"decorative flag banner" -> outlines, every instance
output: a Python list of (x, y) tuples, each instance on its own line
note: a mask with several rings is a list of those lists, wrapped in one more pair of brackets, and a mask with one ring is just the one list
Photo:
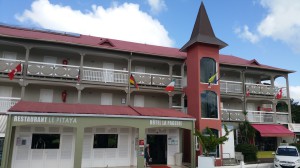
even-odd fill
[(249, 89), (247, 89), (246, 94), (247, 97), (250, 96), (250, 92)]
[(10, 73), (8, 73), (8, 75), (10, 80), (13, 80), (15, 75), (17, 72), (21, 72), (22, 68), (22, 64), (20, 62), (13, 70), (12, 69)]
[(216, 77), (218, 73), (217, 71), (214, 75), (209, 78), (208, 83), (213, 83), (214, 82)]
[(166, 86), (165, 91), (171, 92), (174, 91), (175, 84), (175, 80), (174, 80), (171, 82)]
[(282, 97), (282, 88), (279, 88), (281, 89), (277, 92), (276, 97), (276, 99), (281, 99)]
[(131, 84), (135, 86), (138, 91), (139, 89), (138, 85), (134, 78), (132, 74), (131, 75), (129, 80), (130, 84)]

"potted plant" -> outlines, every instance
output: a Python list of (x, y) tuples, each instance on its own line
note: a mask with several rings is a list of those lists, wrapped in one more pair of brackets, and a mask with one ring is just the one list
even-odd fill
[(197, 130), (196, 131), (194, 135), (197, 137), (198, 137), (199, 144), (201, 145), (202, 151), (203, 156), (198, 156), (198, 168), (213, 168), (215, 163), (214, 162), (214, 157), (210, 156), (210, 153), (215, 152), (217, 148), (220, 144), (224, 144), (224, 142), (228, 140), (228, 136), (230, 132), (227, 127), (228, 126), (224, 125), (225, 135), (218, 137), (211, 129), (207, 127), (205, 130), (205, 133), (201, 132)]

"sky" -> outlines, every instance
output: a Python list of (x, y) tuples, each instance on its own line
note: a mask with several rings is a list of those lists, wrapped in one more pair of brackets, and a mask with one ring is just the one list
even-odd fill
[[(184, 0), (0, 0), (0, 22), (5, 24), (50, 29), (96, 36), (149, 44), (180, 48), (189, 40), (201, 2), (205, 3), (204, 4), (216, 36), (228, 44), (228, 46), (220, 51), (221, 54), (233, 55), (249, 60), (256, 59), (259, 63), (284, 69), (297, 71), (289, 75), (290, 93), (291, 97), (296, 101), (300, 101), (300, 15), (300, 0)], [(285, 85), (285, 81), (276, 79), (275, 83), (279, 86)]]

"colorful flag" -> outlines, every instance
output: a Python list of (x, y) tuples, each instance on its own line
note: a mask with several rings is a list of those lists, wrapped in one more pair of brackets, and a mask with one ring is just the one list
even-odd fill
[(20, 63), (12, 70), (10, 70), (12, 71), (8, 73), (9, 79), (12, 80), (13, 80), (14, 77), (17, 72), (21, 72), (22, 70), (22, 64)]
[(174, 80), (171, 82), (166, 86), (165, 91), (171, 92), (174, 91), (175, 84), (175, 80)]
[(139, 89), (138, 85), (134, 78), (132, 74), (131, 75), (129, 80), (130, 84), (131, 84), (135, 86), (138, 91)]
[(250, 92), (249, 89), (247, 89), (246, 94), (247, 97), (250, 96)]
[(208, 83), (213, 83), (214, 82), (216, 77), (218, 73), (216, 72), (214, 75), (209, 78)]
[(281, 89), (277, 92), (276, 97), (276, 99), (281, 99), (282, 97), (282, 88), (279, 88)]

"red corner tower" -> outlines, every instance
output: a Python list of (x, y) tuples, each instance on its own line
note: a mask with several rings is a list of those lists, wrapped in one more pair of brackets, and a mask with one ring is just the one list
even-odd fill
[[(187, 86), (186, 91), (187, 99), (188, 113), (196, 118), (196, 129), (203, 131), (207, 127), (211, 128), (218, 136), (221, 136), (222, 128), (220, 108), (220, 89), (219, 80), (220, 76), (219, 71), (219, 50), (227, 46), (228, 45), (216, 37), (213, 30), (205, 9), (203, 2), (202, 2), (198, 13), (190, 39), (180, 50), (188, 53), (187, 54), (186, 64), (187, 66)], [(221, 145), (213, 154), (217, 159), (216, 165), (221, 165), (222, 155), (222, 149)], [(201, 149), (197, 154), (201, 154)]]

